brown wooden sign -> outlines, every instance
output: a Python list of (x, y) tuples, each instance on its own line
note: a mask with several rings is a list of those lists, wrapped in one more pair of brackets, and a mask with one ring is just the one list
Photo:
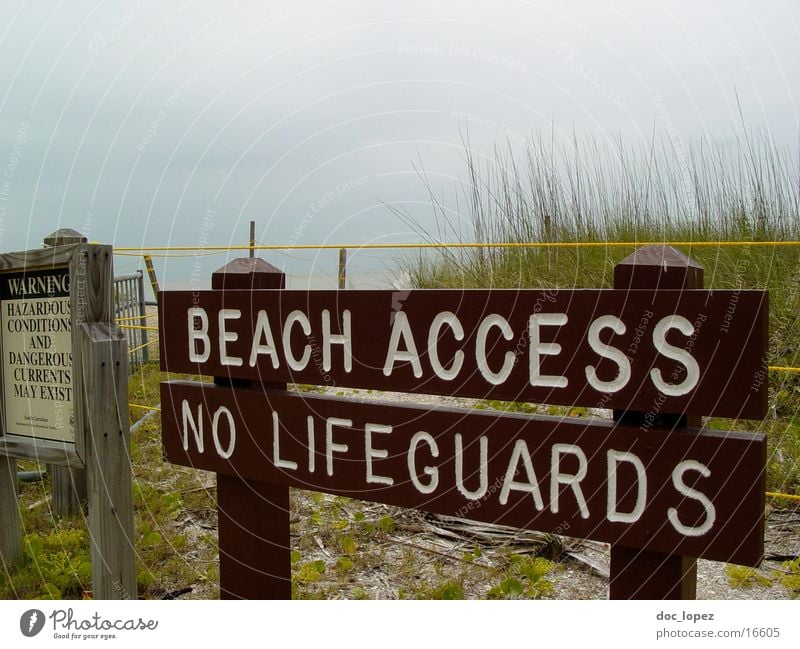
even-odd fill
[(462, 290), (350, 291), (228, 290), (160, 293), (161, 363), (164, 371), (232, 377), (270, 383), (286, 382), (584, 406), (651, 413), (654, 421), (661, 412), (740, 418), (762, 418), (766, 412), (767, 293), (760, 291), (663, 290)]
[(162, 384), (162, 415), (165, 458), (170, 462), (248, 480), (296, 487), (483, 521), (654, 550), (755, 566), (763, 559), (766, 438), (761, 434), (685, 429), (669, 433), (605, 421), (532, 416), (372, 402), (261, 389), (236, 389), (197, 383), (171, 382)]

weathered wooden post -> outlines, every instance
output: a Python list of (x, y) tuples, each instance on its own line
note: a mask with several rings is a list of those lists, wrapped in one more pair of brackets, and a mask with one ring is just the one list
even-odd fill
[(91, 554), (93, 594), (95, 599), (137, 599), (134, 551), (134, 530), (127, 395), (128, 359), (126, 337), (117, 326), (104, 323), (89, 323), (81, 326), (82, 382), (84, 394), (80, 396), (86, 412), (89, 527)]
[(346, 287), (346, 269), (347, 249), (342, 247), (339, 251), (338, 272), (338, 289), (343, 291)]
[(154, 295), (157, 297), (160, 289), (156, 273), (152, 259), (151, 255), (144, 255), (143, 257), (145, 265)]
[[(612, 544), (611, 549), (610, 584), (610, 599), (696, 599), (697, 562), (696, 558), (626, 547)], [(614, 269), (614, 289), (703, 289), (703, 267), (673, 247), (664, 245), (652, 245), (640, 248), (617, 264)], [(629, 425), (664, 430), (664, 435), (668, 437), (672, 429), (688, 427), (699, 428), (702, 420), (698, 415), (690, 417), (657, 411), (655, 402), (650, 418), (646, 412), (614, 410), (614, 419)]]
[[(291, 599), (290, 525), (289, 520), (289, 487), (218, 474), (217, 481), (218, 515), (220, 558), (220, 590), (222, 599)], [(244, 290), (285, 289), (285, 275), (278, 269), (259, 258), (238, 258), (212, 274), (212, 290), (240, 289)], [(222, 386), (255, 387), (264, 390), (286, 390), (286, 383), (260, 383), (216, 375), (214, 382)]]
[[(147, 327), (147, 309), (144, 285), (143, 271), (140, 268), (137, 273), (139, 277), (137, 281), (139, 308), (139, 313), (141, 317), (139, 321), (141, 327)], [(141, 332), (142, 358), (143, 365), (149, 363), (149, 338), (147, 329), (142, 328)]]
[(21, 523), (17, 493), (16, 475), (17, 463), (14, 458), (0, 455), (0, 515), (2, 515), (2, 525), (0, 525), (0, 568), (7, 569), (8, 564), (17, 563), (21, 557)]
[[(86, 502), (87, 496), (87, 478), (85, 468), (73, 468), (52, 464), (47, 466), (47, 470), (50, 477), (52, 498), (52, 510), (54, 515), (62, 517), (78, 513)], [(44, 238), (44, 246), (53, 247), (87, 243), (88, 239), (77, 231), (63, 227)]]

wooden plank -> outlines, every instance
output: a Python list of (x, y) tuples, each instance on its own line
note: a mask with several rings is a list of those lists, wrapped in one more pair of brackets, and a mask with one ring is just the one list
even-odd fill
[(696, 600), (697, 572), (697, 560), (693, 557), (631, 548), (620, 545), (612, 545), (610, 559), (609, 598), (615, 600)]
[(162, 384), (162, 418), (165, 458), (171, 462), (242, 479), (267, 482), (528, 529), (755, 566), (763, 556), (766, 437), (761, 434), (689, 429), (675, 430), (666, 438), (663, 431), (600, 420), (559, 418), (445, 408), (413, 406), (269, 390), (219, 387), (208, 384), (173, 382)]
[(128, 373), (127, 344), (124, 334), (115, 326), (102, 323), (81, 324), (83, 402), (88, 434), (87, 463), (89, 511), (89, 527), (94, 599), (137, 599), (134, 545), (133, 505), (127, 399), (127, 381)]
[(17, 465), (14, 459), (0, 454), (0, 516), (2, 516), (2, 525), (0, 525), (0, 569), (7, 570), (11, 564), (18, 562), (22, 559), (21, 536), (21, 522), (18, 502), (16, 477)]
[[(220, 594), (222, 599), (291, 599), (291, 562), (290, 545), (289, 490), (287, 486), (265, 482), (259, 479), (247, 480), (239, 476), (217, 475), (218, 521), (220, 548)], [(229, 289), (284, 289), (286, 276), (273, 266), (253, 256), (234, 260), (212, 274), (212, 288), (216, 290)], [(222, 376), (215, 378), (215, 383), (224, 387), (232, 386), (234, 381)], [(286, 384), (260, 384), (260, 390), (285, 389)], [(236, 387), (255, 387), (252, 383), (245, 381), (235, 381)]]
[(0, 437), (0, 455), (5, 455), (19, 459), (27, 460), (59, 466), (66, 466), (76, 468), (84, 468), (83, 460), (76, 454), (73, 444), (53, 442), (45, 440), (34, 440), (33, 444), (30, 439), (9, 435)]
[[(106, 245), (82, 244), (75, 253), (70, 266), (71, 278), (71, 288), (70, 302), (72, 317), (74, 394), (79, 395), (83, 393), (82, 378), (82, 337), (81, 326), (85, 323), (110, 323), (114, 322), (113, 303), (113, 247)], [(83, 400), (76, 397), (74, 413), (76, 436), (76, 453), (86, 461), (86, 441), (88, 433), (88, 423)]]
[(59, 267), (70, 263), (77, 249), (77, 245), (66, 245), (49, 248), (0, 254), (0, 272), (27, 269), (43, 269)]
[(764, 291), (624, 290), (613, 290), (249, 291), (162, 292), (159, 297), (161, 368), (166, 371), (260, 381), (312, 384), (642, 411), (669, 412), (756, 419), (765, 415), (767, 394), (766, 367), (767, 295)]
[(50, 477), (52, 497), (52, 511), (55, 516), (63, 517), (76, 515), (82, 513), (82, 507), (87, 501), (87, 487), (85, 470), (82, 463), (80, 467), (70, 467), (53, 464), (48, 464), (47, 470)]
[(291, 565), (289, 527), (289, 489), (284, 486), (219, 474), (217, 478), (218, 518), (220, 557), (220, 599), (291, 599)]

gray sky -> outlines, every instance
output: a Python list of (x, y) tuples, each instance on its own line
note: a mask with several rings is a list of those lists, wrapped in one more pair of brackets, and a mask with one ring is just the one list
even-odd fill
[[(356, 243), (418, 240), (383, 204), (401, 203), (424, 224), (430, 213), (426, 191), (414, 168), (421, 160), (435, 187), (446, 194), (464, 174), (462, 135), (468, 128), (472, 148), (480, 155), (490, 155), (493, 142), (521, 143), (530, 133), (553, 130), (556, 138), (571, 139), (573, 134), (622, 139), (632, 145), (650, 140), (653, 130), (688, 143), (703, 133), (724, 139), (740, 128), (737, 92), (746, 125), (768, 129), (778, 143), (797, 147), (800, 64), (800, 4), (781, 0), (608, 1), (461, 1), (196, 2), (4, 0), (0, 43), (0, 251), (37, 247), (44, 235), (59, 227), (74, 227), (96, 240), (124, 246), (246, 243), (248, 220), (258, 221), (258, 240), (267, 243)], [(334, 272), (334, 253), (321, 254), (312, 272), (309, 261), (318, 255), (307, 251), (293, 256), (267, 255), (292, 273)], [(159, 270), (175, 280), (190, 275), (195, 261), (160, 260)], [(202, 257), (198, 271), (204, 276), (225, 262), (225, 256)], [(354, 262), (353, 273), (376, 267), (379, 261), (366, 255)], [(118, 271), (136, 267), (136, 259), (118, 259)]]

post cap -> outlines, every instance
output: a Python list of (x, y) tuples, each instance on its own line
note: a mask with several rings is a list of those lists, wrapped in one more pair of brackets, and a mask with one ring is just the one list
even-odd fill
[(44, 238), (44, 245), (51, 247), (81, 243), (87, 243), (88, 239), (77, 231), (69, 228), (63, 228), (57, 230)]
[(285, 287), (285, 275), (280, 269), (259, 258), (244, 257), (235, 259), (219, 269), (212, 274), (212, 289), (281, 289)]
[(617, 264), (614, 269), (614, 288), (703, 288), (703, 267), (679, 250), (671, 246), (663, 244), (645, 245), (638, 249)]

